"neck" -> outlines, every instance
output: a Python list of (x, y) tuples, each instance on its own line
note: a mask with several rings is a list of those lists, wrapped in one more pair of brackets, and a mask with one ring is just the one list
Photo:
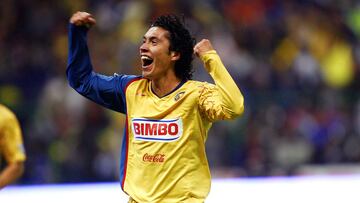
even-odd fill
[(157, 96), (161, 98), (162, 97), (169, 93), (177, 87), (177, 85), (179, 85), (181, 81), (182, 80), (174, 76), (174, 78), (168, 78), (168, 77), (155, 80), (151, 80), (151, 86), (152, 90)]

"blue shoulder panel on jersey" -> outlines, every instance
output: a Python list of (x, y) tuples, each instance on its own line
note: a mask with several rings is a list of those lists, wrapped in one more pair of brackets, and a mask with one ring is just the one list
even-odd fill
[(83, 26), (76, 26), (70, 23), (69, 28), (69, 50), (68, 63), (66, 73), (70, 86), (82, 95), (91, 100), (105, 107), (122, 113), (126, 113), (125, 89), (128, 83), (135, 78), (140, 76), (128, 75), (121, 75), (115, 74), (112, 76), (106, 76), (93, 72), (93, 68), (91, 62), (86, 39), (88, 29)]

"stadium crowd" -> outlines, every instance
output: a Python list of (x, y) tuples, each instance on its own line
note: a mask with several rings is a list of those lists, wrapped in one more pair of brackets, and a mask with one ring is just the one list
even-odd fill
[[(321, 1), (299, 0), (288, 1), (268, 0), (205, 0), (201, 1), (181, 0), (123, 1), (109, 0), (97, 1), (93, 0), (59, 1), (33, 0), (1, 0), (0, 5), (0, 103), (4, 103), (16, 112), (22, 126), (27, 157), (25, 174), (19, 183), (28, 184), (106, 181), (116, 181), (118, 174), (118, 160), (124, 116), (104, 109), (81, 97), (68, 86), (65, 76), (67, 57), (67, 29), (69, 16), (78, 9), (93, 13), (98, 23), (89, 34), (89, 42), (95, 70), (111, 75), (115, 73), (140, 74), (140, 62), (138, 50), (143, 36), (154, 16), (164, 13), (181, 13), (197, 39), (209, 37), (245, 96), (245, 116), (234, 121), (216, 123), (210, 132), (207, 144), (207, 153), (215, 177), (241, 177), (291, 175), (301, 174), (301, 167), (308, 165), (321, 165), (358, 163), (360, 159), (360, 80), (359, 76), (360, 54), (360, 2), (355, 0), (342, 1), (338, 0)], [(210, 80), (199, 61), (194, 61), (195, 79)]]

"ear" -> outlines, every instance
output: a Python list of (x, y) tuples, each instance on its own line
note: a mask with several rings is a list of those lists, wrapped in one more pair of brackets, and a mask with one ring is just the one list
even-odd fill
[(171, 53), (171, 60), (174, 61), (181, 59), (180, 58), (180, 53), (176, 51), (171, 51), (170, 55)]

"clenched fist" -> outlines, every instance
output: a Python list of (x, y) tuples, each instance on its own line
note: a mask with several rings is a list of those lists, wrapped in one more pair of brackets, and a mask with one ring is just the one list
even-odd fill
[(211, 50), (213, 50), (213, 48), (211, 42), (207, 39), (202, 39), (201, 41), (197, 43), (194, 47), (194, 52), (196, 56), (200, 57), (207, 52)]
[(96, 21), (91, 14), (86, 12), (82, 12), (78, 11), (79, 12), (74, 13), (70, 19), (70, 23), (75, 24), (77, 26), (85, 26), (89, 28), (90, 27), (96, 24)]

